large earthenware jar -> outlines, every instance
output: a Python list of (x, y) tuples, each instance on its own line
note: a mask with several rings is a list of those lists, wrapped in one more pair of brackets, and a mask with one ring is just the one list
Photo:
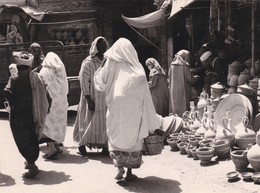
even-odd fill
[(248, 84), (249, 82), (250, 79), (251, 81), (252, 77), (248, 69), (246, 69), (242, 72), (241, 72), (238, 78), (238, 85)]
[(250, 164), (256, 172), (260, 171), (260, 139), (259, 141), (260, 137), (260, 132), (258, 131), (256, 135), (256, 142), (257, 142), (256, 144), (252, 146), (251, 144), (249, 145), (248, 146), (248, 150), (247, 157), (249, 161)]
[(248, 117), (245, 117), (242, 119), (243, 125), (238, 125), (236, 134), (235, 135), (235, 140), (240, 149), (247, 149), (247, 148), (250, 143), (254, 145), (256, 142), (256, 135), (254, 131), (253, 132), (252, 127), (253, 126), (249, 125), (249, 121)]

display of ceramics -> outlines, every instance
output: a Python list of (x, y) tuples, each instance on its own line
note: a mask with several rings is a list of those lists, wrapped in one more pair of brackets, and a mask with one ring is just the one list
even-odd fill
[(254, 181), (254, 183), (255, 183), (259, 184), (260, 182), (260, 172), (256, 172), (254, 173), (253, 173), (252, 177)]
[(241, 176), (244, 180), (252, 180), (252, 178), (253, 172), (243, 172), (242, 171)]
[(222, 140), (216, 140), (213, 145), (214, 149), (215, 149), (215, 153), (218, 157), (220, 159), (224, 159), (228, 157), (230, 153), (230, 144), (229, 140), (225, 139), (220, 139)]
[(216, 135), (216, 132), (214, 126), (214, 121), (212, 120), (209, 121), (209, 126), (204, 134), (204, 138), (207, 139), (211, 138), (214, 139)]
[(249, 118), (249, 122), (251, 123), (253, 116), (253, 108), (251, 103), (247, 97), (241, 94), (233, 93), (235, 94), (231, 94), (222, 100), (221, 101), (218, 105), (215, 112), (214, 121), (216, 125), (222, 125), (222, 118), (226, 116), (226, 112), (229, 111), (230, 111), (229, 115), (231, 119), (231, 125), (235, 127), (242, 122), (243, 117), (247, 116)]
[(226, 174), (226, 175), (228, 179), (233, 180), (238, 178), (239, 172), (235, 171), (233, 171)]
[(214, 148), (212, 147), (200, 147), (196, 149), (197, 156), (198, 156), (201, 161), (202, 164), (205, 164), (210, 163), (211, 160), (214, 155)]

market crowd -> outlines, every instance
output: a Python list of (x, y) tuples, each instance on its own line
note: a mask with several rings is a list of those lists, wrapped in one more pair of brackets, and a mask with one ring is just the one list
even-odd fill
[[(170, 133), (179, 132), (187, 129), (181, 117), (185, 111), (190, 110), (191, 86), (191, 74), (190, 70), (191, 56), (190, 52), (186, 50), (181, 50), (175, 55), (167, 73), (155, 58), (147, 58), (145, 65), (151, 71), (147, 79), (143, 65), (138, 60), (138, 54), (130, 41), (125, 38), (119, 38), (111, 47), (104, 37), (99, 36), (92, 43), (88, 55), (82, 63), (79, 75), (79, 79), (81, 90), (81, 95), (74, 126), (73, 139), (76, 143), (80, 156), (88, 156), (86, 147), (102, 149), (102, 154), (110, 155), (117, 170), (115, 179), (122, 180), (126, 171), (125, 179), (131, 181), (138, 177), (132, 173), (132, 169), (141, 167), (144, 144), (144, 138), (152, 134), (160, 135), (166, 138)], [(30, 52), (21, 51), (13, 53), (15, 63), (11, 64), (9, 68), (11, 75), (4, 91), (8, 106), (10, 117), (10, 125), (15, 143), (25, 160), (25, 167), (28, 171), (23, 174), (23, 178), (34, 178), (40, 171), (36, 164), (39, 154), (39, 144), (46, 143), (49, 149), (48, 153), (43, 156), (47, 159), (56, 158), (62, 151), (59, 146), (64, 142), (67, 125), (67, 112), (68, 104), (67, 100), (68, 86), (66, 71), (63, 63), (57, 54), (50, 52), (44, 55), (41, 47), (37, 42), (30, 45)], [(163, 124), (166, 119), (171, 121), (171, 127), (163, 128)]]

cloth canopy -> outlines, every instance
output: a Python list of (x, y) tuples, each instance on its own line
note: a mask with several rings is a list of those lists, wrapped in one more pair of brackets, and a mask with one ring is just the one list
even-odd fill
[(43, 19), (45, 12), (38, 9), (36, 9), (30, 6), (20, 6), (9, 4), (5, 4), (1, 6), (0, 7), (0, 14), (6, 9), (20, 9), (22, 10), (32, 18), (38, 21), (41, 21)]
[(192, 3), (193, 2), (197, 0), (172, 0), (172, 7), (170, 15), (169, 19), (170, 18), (185, 7)]
[(153, 27), (162, 26), (164, 22), (166, 17), (165, 17), (163, 9), (161, 9), (156, 11), (155, 11), (151, 13), (138, 17), (130, 18), (123, 15), (122, 16), (122, 17), (127, 24), (137, 28), (148, 28)]

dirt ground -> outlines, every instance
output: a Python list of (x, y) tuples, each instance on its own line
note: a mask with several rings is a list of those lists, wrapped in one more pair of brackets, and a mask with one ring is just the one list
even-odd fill
[(186, 155), (181, 155), (180, 152), (171, 152), (169, 145), (165, 147), (160, 155), (151, 156), (147, 155), (143, 156), (143, 163), (141, 168), (132, 171), (138, 176), (138, 179), (132, 182), (122, 181), (117, 182), (114, 178), (116, 174), (116, 169), (113, 165), (110, 157), (100, 155), (100, 150), (95, 149), (89, 152), (89, 157), (82, 157), (77, 154), (77, 149), (72, 139), (73, 126), (75, 117), (75, 112), (69, 112), (68, 126), (62, 154), (55, 160), (45, 160), (42, 156), (47, 151), (45, 144), (41, 145), (41, 151), (37, 164), (41, 171), (35, 180), (24, 180), (21, 176), (24, 171), (24, 160), (20, 155), (15, 145), (9, 128), (8, 115), (4, 113), (0, 113), (0, 193), (75, 193), (79, 192), (92, 193), (130, 193), (128, 192), (142, 193), (230, 193), (234, 192), (239, 193), (260, 193), (260, 185), (256, 184), (252, 181), (245, 181), (240, 177), (234, 181), (229, 181), (226, 176), (227, 172), (234, 171), (235, 167), (231, 159), (229, 158), (223, 161), (219, 161), (216, 157), (213, 157), (209, 165), (201, 165), (199, 160), (194, 160)]

